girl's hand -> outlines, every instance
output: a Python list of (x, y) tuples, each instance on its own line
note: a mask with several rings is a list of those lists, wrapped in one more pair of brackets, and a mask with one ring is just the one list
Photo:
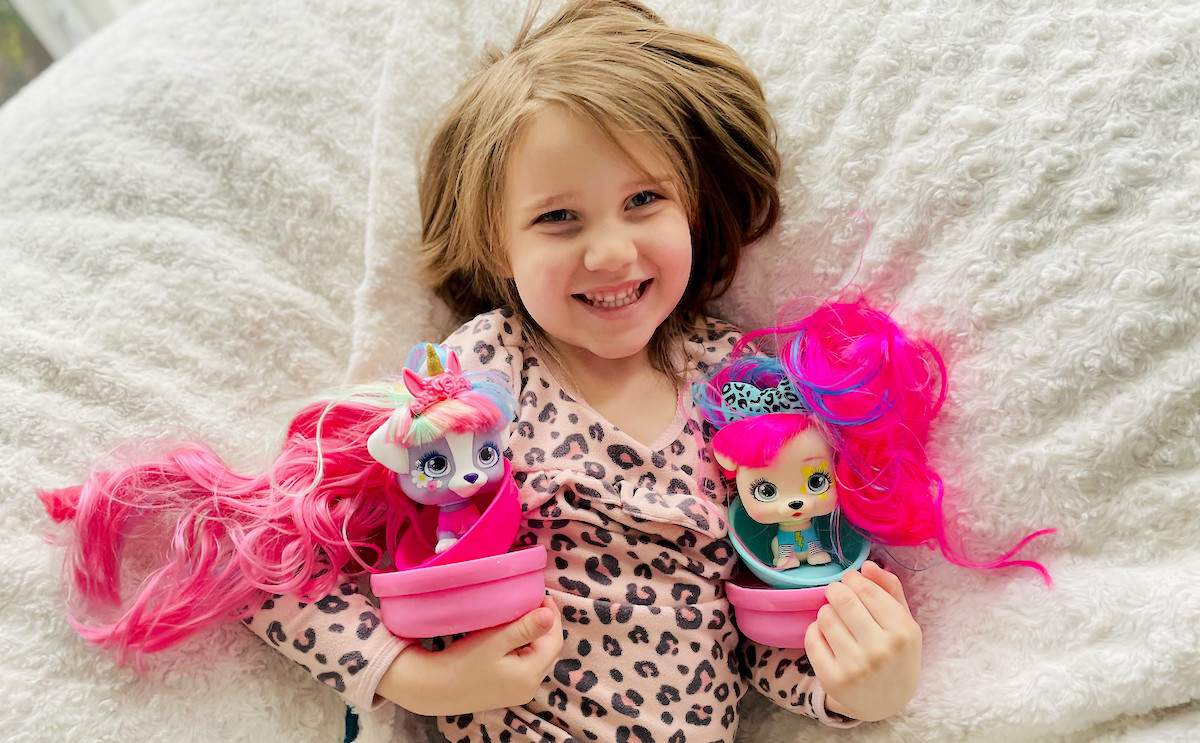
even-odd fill
[(385, 673), (378, 688), (378, 694), (416, 714), (438, 716), (475, 713), (490, 709), (522, 705), (531, 700), (552, 666), (563, 644), (561, 613), (553, 600), (548, 595), (539, 608), (508, 624), (473, 632), (440, 651), (428, 651), (415, 644), (403, 650)]
[(920, 674), (922, 633), (911, 614), (898, 578), (868, 560), (860, 571), (847, 572), (840, 582), (829, 585), (825, 594), (829, 602), (819, 610), (817, 620), (808, 628), (805, 641), (809, 661), (826, 694), (826, 710), (859, 720), (870, 721), (881, 720), (901, 710), (915, 693)]

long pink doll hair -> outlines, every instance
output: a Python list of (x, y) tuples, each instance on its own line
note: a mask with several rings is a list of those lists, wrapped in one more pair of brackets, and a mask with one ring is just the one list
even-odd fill
[[(734, 346), (731, 361), (693, 391), (708, 421), (718, 429), (711, 442), (715, 451), (744, 466), (766, 467), (789, 439), (814, 425), (834, 450), (834, 471), (840, 516), (871, 540), (884, 545), (925, 545), (936, 548), (952, 563), (980, 570), (1022, 566), (1037, 570), (1049, 584), (1048, 571), (1038, 562), (1013, 558), (1030, 540), (1054, 530), (1035, 531), (998, 559), (978, 562), (965, 557), (948, 537), (943, 511), (944, 483), (930, 463), (926, 449), (930, 428), (945, 399), (947, 371), (940, 353), (926, 341), (909, 337), (886, 313), (871, 307), (861, 297), (825, 303), (799, 321), (748, 333)], [(794, 395), (792, 412), (766, 412), (739, 408), (720, 395), (726, 384), (741, 382)]]
[[(208, 446), (179, 442), (149, 461), (141, 461), (110, 472), (95, 471), (82, 486), (38, 493), (54, 522), (72, 522), (66, 536), (65, 578), (73, 593), (69, 619), (80, 635), (90, 642), (116, 651), (119, 662), (165, 649), (212, 625), (248, 616), (273, 594), (294, 594), (311, 600), (329, 594), (345, 577), (384, 570), (399, 538), (415, 513), (415, 504), (401, 492), (391, 471), (373, 459), (366, 448), (369, 435), (414, 401), (402, 385), (384, 382), (348, 390), (343, 397), (306, 404), (290, 422), (281, 452), (266, 472), (248, 477), (233, 472)], [(512, 417), (512, 392), (491, 378), (468, 373), (469, 379), (444, 406), (457, 409), (441, 419), (441, 425), (456, 426), (457, 419), (497, 421)], [(165, 541), (164, 549), (136, 587), (123, 591), (128, 546), (148, 538)], [(410, 356), (411, 369), (425, 356), (423, 345)]]

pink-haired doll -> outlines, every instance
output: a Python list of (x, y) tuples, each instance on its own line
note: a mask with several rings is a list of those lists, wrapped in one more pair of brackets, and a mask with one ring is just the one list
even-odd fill
[(938, 548), (948, 561), (973, 568), (1031, 567), (1050, 580), (1044, 567), (1035, 561), (1009, 559), (1041, 531), (1027, 537), (1003, 557), (980, 563), (966, 558), (948, 541), (942, 510), (943, 484), (927, 456), (928, 433), (946, 395), (946, 366), (931, 344), (908, 336), (888, 315), (859, 300), (825, 303), (798, 322), (748, 333), (734, 347), (731, 360), (697, 388), (696, 397), (716, 431), (711, 443), (718, 465), (735, 477), (742, 509), (757, 523), (779, 525), (771, 544), (774, 571), (835, 564), (820, 573), (834, 579), (854, 556), (843, 554), (840, 534), (855, 533), (882, 545), (925, 545)]
[[(194, 443), (177, 443), (114, 472), (94, 472), (83, 485), (39, 494), (54, 521), (70, 523), (64, 576), (77, 594), (70, 621), (86, 640), (116, 650), (120, 661), (170, 647), (208, 626), (252, 615), (273, 595), (290, 594), (315, 600), (333, 592), (346, 578), (389, 571), (400, 542), (417, 522), (419, 506), (410, 498), (411, 470), (396, 477), (396, 434), (401, 431), (414, 446), (436, 449), (445, 434), (480, 435), (462, 461), (493, 466), (475, 468), (474, 494), (486, 469), (490, 478), (501, 462), (502, 434), (516, 407), (511, 388), (484, 372), (461, 373), (442, 346), (434, 354), (421, 344), (409, 355), (405, 384), (379, 383), (349, 390), (340, 398), (309, 403), (291, 420), (281, 452), (266, 472), (252, 476), (238, 475), (207, 447)], [(127, 546), (165, 532), (164, 549), (136, 589), (122, 591), (121, 579)], [(418, 374), (430, 358), (451, 368), (434, 383)], [(427, 460), (419, 469), (437, 479)], [(451, 492), (436, 485), (422, 492)], [(460, 464), (465, 482), (473, 476)], [(375, 453), (368, 443), (377, 432)]]

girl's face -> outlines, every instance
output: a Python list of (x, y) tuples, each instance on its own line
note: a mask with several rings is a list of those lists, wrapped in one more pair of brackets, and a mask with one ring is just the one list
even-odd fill
[(534, 117), (514, 150), (504, 185), (504, 237), (509, 267), (523, 304), (569, 363), (586, 363), (597, 359), (625, 359), (643, 353), (655, 330), (672, 313), (687, 287), (693, 259), (688, 219), (667, 160), (636, 136), (620, 142), (652, 178), (639, 171), (596, 125), (556, 106), (549, 106)]
[(766, 524), (796, 522), (831, 513), (837, 504), (837, 489), (832, 476), (832, 450), (813, 427), (801, 432), (783, 446), (774, 461), (764, 468), (737, 467), (736, 474), (737, 490), (747, 514), (757, 522)]

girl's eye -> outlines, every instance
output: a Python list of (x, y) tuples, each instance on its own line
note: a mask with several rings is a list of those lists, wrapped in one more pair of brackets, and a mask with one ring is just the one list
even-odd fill
[(632, 196), (627, 202), (630, 208), (636, 208), (646, 206), (662, 198), (660, 195), (652, 191), (642, 191)]
[(809, 476), (806, 484), (808, 492), (817, 495), (824, 493), (829, 490), (831, 483), (831, 479), (827, 473), (823, 472), (818, 472)]
[(498, 461), (500, 457), (498, 449), (494, 444), (487, 444), (479, 450), (477, 455), (478, 463), (481, 467), (489, 467), (494, 465)]
[(449, 460), (446, 456), (439, 454), (433, 454), (421, 462), (421, 467), (424, 473), (431, 477), (440, 477), (445, 475), (449, 469)]
[(564, 209), (559, 209), (542, 214), (535, 219), (535, 223), (558, 223), (565, 222), (571, 219), (571, 211)]
[(760, 480), (751, 485), (751, 493), (755, 499), (761, 502), (770, 502), (776, 499), (778, 495), (778, 488), (773, 483), (764, 480)]

